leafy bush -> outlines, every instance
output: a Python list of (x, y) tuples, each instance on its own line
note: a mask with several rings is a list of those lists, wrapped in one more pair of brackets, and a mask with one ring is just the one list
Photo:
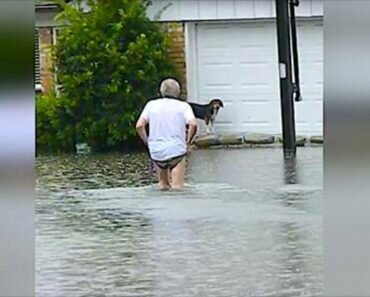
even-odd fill
[(63, 106), (64, 102), (62, 97), (58, 97), (53, 93), (36, 96), (36, 147), (38, 152), (46, 152), (50, 153), (70, 151), (74, 150), (74, 130), (72, 125), (68, 123), (69, 120)]
[[(148, 0), (87, 0), (90, 12), (84, 13), (79, 3), (73, 6), (60, 3), (62, 11), (56, 18), (69, 24), (60, 29), (54, 51), (54, 55), (58, 84), (62, 85), (61, 94), (65, 120), (68, 120), (67, 125), (73, 129), (73, 134), (69, 129), (63, 128), (66, 133), (62, 138), (74, 135), (72, 142), (86, 142), (96, 150), (100, 151), (111, 148), (128, 147), (136, 144), (137, 140), (134, 125), (139, 112), (147, 99), (157, 95), (158, 85), (163, 78), (176, 76), (176, 71), (168, 56), (169, 42), (168, 38), (160, 29), (157, 24), (149, 20), (146, 15), (146, 9), (149, 4)], [(51, 140), (39, 130), (41, 143)], [(43, 123), (42, 130), (49, 126), (52, 130), (58, 123), (49, 124)], [(51, 102), (39, 103), (40, 109), (44, 108), (43, 104), (51, 104), (52, 108), (56, 108)], [(46, 108), (39, 114), (46, 113)], [(69, 147), (71, 140), (67, 141)]]

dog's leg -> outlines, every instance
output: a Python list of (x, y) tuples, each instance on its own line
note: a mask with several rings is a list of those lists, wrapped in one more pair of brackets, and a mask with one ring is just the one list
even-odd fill
[(210, 121), (207, 117), (205, 120), (206, 128), (206, 132), (207, 134), (211, 134), (210, 127)]
[(206, 132), (207, 134), (211, 134), (212, 133), (210, 127), (210, 125), (207, 125), (206, 128)]
[(210, 120), (210, 129), (211, 133), (215, 134), (214, 133), (214, 121), (212, 120)]

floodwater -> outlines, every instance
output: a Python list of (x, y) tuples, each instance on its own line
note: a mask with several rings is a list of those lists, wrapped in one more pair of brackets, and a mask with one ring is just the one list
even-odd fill
[(323, 171), (322, 148), (299, 148), (296, 163), (284, 163), (281, 149), (258, 149), (204, 150), (193, 152), (188, 163), (188, 178), (186, 188), (180, 192), (159, 192), (153, 183), (155, 179), (149, 174), (147, 156), (138, 154), (122, 155), (38, 157), (36, 161), (37, 228), (36, 245), (36, 293), (38, 297), (151, 296), (185, 297), (202, 296), (317, 296), (323, 293), (322, 185)]

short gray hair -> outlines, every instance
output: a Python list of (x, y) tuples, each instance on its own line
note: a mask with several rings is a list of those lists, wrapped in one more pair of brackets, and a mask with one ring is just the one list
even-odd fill
[(180, 86), (179, 82), (174, 79), (170, 78), (169, 78), (162, 81), (160, 87), (160, 93), (162, 97), (175, 97), (175, 98), (179, 97), (180, 93)]

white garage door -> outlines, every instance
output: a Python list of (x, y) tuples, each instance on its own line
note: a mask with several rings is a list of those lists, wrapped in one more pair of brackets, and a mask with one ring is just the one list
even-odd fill
[[(279, 86), (276, 25), (274, 21), (231, 23), (196, 24), (196, 92), (198, 101), (205, 102), (214, 97), (220, 97), (225, 102), (225, 106), (216, 121), (216, 131), (221, 132), (250, 132), (281, 133), (280, 95)], [(296, 103), (296, 126), (297, 134), (309, 135), (322, 134), (323, 86), (323, 33), (321, 20), (305, 20), (298, 22), (298, 30), (301, 82), (301, 90), (304, 101)]]

